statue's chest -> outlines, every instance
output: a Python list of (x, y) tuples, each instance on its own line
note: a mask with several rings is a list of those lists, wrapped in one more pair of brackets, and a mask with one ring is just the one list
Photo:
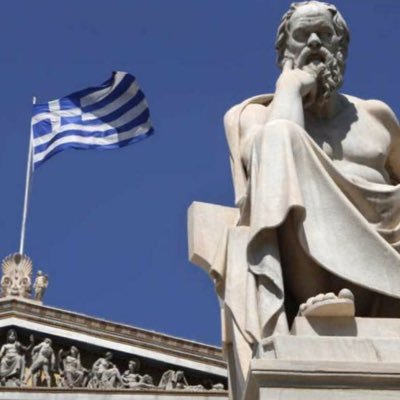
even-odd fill
[(345, 160), (368, 165), (378, 164), (382, 164), (387, 156), (390, 144), (390, 133), (377, 120), (366, 113), (359, 113), (358, 118), (351, 121), (339, 118), (332, 121), (311, 122), (306, 128), (310, 135), (327, 155), (334, 160)]

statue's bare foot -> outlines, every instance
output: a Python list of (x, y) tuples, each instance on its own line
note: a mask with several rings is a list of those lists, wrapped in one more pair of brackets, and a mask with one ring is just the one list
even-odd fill
[(337, 296), (334, 293), (320, 294), (314, 297), (309, 298), (306, 303), (300, 304), (298, 315), (310, 317), (354, 317), (355, 315), (354, 294), (348, 289), (342, 289)]

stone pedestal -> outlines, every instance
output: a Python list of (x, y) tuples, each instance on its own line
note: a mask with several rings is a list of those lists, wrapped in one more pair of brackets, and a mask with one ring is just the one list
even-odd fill
[(312, 318), (298, 317), (294, 322), (291, 335), (273, 336), (260, 344), (257, 357), (252, 360), (243, 400), (369, 400), (400, 399), (400, 319), (344, 318)]
[(400, 364), (340, 362), (290, 361), (256, 359), (252, 362), (244, 398), (246, 400), (386, 400), (397, 400), (400, 396)]

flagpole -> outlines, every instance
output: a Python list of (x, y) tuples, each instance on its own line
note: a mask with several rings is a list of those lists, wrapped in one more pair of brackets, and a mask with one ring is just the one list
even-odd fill
[[(26, 229), (26, 225), (28, 208), (30, 191), (31, 188), (32, 170), (33, 142), (33, 137), (32, 126), (30, 132), (28, 155), (26, 173), (25, 190), (23, 210), (21, 229), (20, 241), (19, 254), (23, 254), (24, 250), (24, 246)], [(36, 97), (33, 97), (32, 103), (36, 105)]]

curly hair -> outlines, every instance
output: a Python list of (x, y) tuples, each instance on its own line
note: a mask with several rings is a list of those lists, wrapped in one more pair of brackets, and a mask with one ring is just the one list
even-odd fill
[(288, 11), (283, 16), (277, 32), (275, 47), (277, 51), (277, 63), (279, 67), (283, 67), (284, 56), (288, 34), (288, 26), (293, 13), (300, 7), (309, 4), (315, 4), (324, 5), (332, 15), (332, 20), (336, 33), (339, 38), (339, 48), (338, 52), (344, 64), (344, 62), (347, 56), (347, 52), (350, 39), (350, 33), (346, 22), (335, 6), (329, 3), (312, 0), (307, 1), (292, 3)]

